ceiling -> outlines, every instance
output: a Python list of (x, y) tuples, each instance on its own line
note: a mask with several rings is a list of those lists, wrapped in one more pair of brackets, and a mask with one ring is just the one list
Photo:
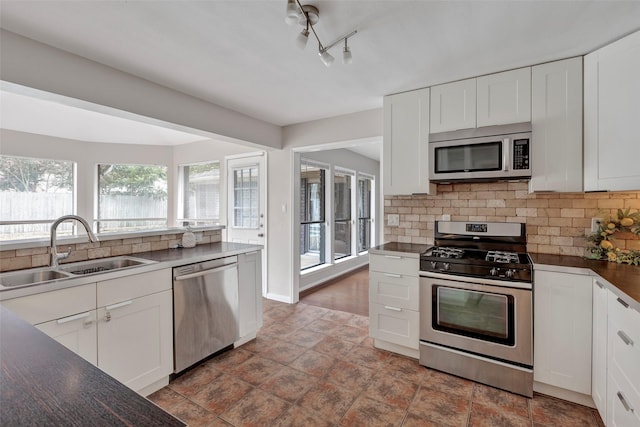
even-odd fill
[(337, 61), (328, 69), (321, 63), (312, 38), (305, 51), (296, 48), (295, 39), (301, 29), (298, 25), (288, 26), (284, 21), (286, 0), (241, 1), (196, 1), (182, 0), (146, 1), (122, 1), (0, 0), (0, 26), (5, 29), (253, 117), (281, 126), (382, 107), (384, 95), (499, 71), (587, 53), (640, 28), (640, 1), (482, 1), (367, 1), (302, 1), (319, 7), (320, 19), (315, 29), (325, 45), (357, 28), (358, 33), (348, 41), (354, 59), (351, 65), (341, 64), (341, 43), (330, 51)]

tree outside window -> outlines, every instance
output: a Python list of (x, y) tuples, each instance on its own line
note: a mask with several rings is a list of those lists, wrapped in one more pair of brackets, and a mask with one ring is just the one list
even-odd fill
[(108, 232), (141, 230), (158, 228), (167, 226), (167, 166), (141, 165), (101, 164), (98, 167), (98, 231), (102, 233)]
[[(49, 235), (50, 225), (55, 219), (61, 216), (75, 213), (75, 163), (68, 161), (41, 159), (0, 155), (0, 237), (1, 241), (44, 237)], [(74, 233), (75, 225), (70, 223), (66, 223), (59, 226), (58, 235), (69, 235)]]

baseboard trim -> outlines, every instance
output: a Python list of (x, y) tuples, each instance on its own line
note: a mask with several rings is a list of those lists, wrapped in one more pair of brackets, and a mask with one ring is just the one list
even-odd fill
[(318, 290), (331, 285), (338, 282), (346, 277), (362, 270), (367, 270), (369, 266), (368, 263), (364, 265), (357, 266), (347, 271), (339, 273), (333, 276), (329, 276), (326, 281), (318, 284), (312, 285), (304, 289), (299, 291), (299, 298), (301, 299), (306, 296)]

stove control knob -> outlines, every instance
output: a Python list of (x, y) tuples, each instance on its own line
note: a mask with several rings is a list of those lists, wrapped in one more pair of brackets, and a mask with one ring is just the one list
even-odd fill
[(513, 278), (516, 272), (514, 269), (508, 269), (505, 273), (506, 277), (509, 278)]
[(494, 266), (492, 269), (491, 267), (490, 274), (492, 276), (497, 276), (499, 269), (496, 269)]
[(445, 262), (444, 264), (443, 262), (443, 267), (444, 271), (446, 271), (450, 270), (450, 263)]
[(431, 261), (430, 263), (431, 267), (435, 269), (437, 265), (437, 262), (435, 261)]

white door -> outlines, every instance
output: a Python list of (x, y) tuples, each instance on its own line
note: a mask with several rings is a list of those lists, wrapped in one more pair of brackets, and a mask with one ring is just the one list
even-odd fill
[(227, 193), (227, 224), (226, 229), (227, 241), (232, 242), (262, 245), (262, 283), (264, 295), (266, 283), (266, 235), (267, 231), (266, 202), (266, 153), (242, 157), (226, 157)]
[(69, 349), (91, 363), (97, 366), (97, 337), (96, 314), (96, 310), (92, 310), (86, 312), (39, 324), (34, 326)]

